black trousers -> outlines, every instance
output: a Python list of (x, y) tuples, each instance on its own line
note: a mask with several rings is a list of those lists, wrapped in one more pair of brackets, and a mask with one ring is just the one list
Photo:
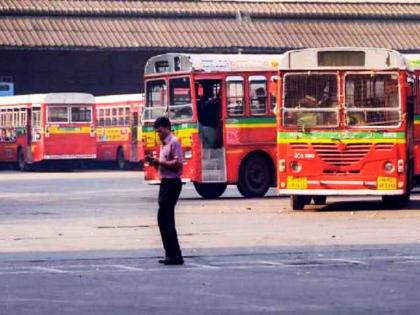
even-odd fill
[(175, 179), (162, 179), (159, 192), (159, 200), (158, 223), (163, 245), (167, 257), (181, 256), (181, 252), (178, 240), (177, 233), (175, 226), (175, 206), (177, 203), (182, 187), (181, 179), (177, 178)]

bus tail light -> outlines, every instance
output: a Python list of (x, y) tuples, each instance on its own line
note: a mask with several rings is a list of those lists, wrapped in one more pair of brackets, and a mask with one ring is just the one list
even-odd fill
[(398, 160), (398, 165), (397, 167), (398, 173), (403, 173), (404, 171), (404, 160)]
[(279, 172), (285, 172), (286, 170), (286, 161), (284, 159), (280, 159), (282, 160), (279, 160), (278, 169), (279, 167)]

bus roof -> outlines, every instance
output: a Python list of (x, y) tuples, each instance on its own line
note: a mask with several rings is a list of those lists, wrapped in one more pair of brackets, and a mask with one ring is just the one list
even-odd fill
[(138, 93), (140, 94), (126, 94), (112, 95), (96, 96), (95, 99), (95, 103), (100, 104), (116, 103), (129, 102), (133, 102), (138, 101), (143, 102), (144, 100), (144, 94)]
[(147, 62), (145, 68), (145, 75), (163, 73), (190, 72), (212, 72), (235, 71), (268, 71), (277, 69), (280, 59), (281, 54), (275, 55), (236, 54), (194, 54), (172, 53), (158, 55), (150, 58)]
[(394, 50), (384, 48), (354, 47), (334, 47), (330, 48), (315, 48), (295, 50), (289, 51), (284, 54), (280, 63), (279, 70), (323, 70), (328, 69), (332, 70), (343, 69), (371, 70), (406, 69), (410, 69), (410, 66), (406, 58), (400, 53)]
[(35, 103), (38, 104), (94, 104), (94, 99), (93, 95), (86, 93), (49, 93), (47, 94), (37, 94), (21, 95), (0, 97), (0, 105), (15, 105)]

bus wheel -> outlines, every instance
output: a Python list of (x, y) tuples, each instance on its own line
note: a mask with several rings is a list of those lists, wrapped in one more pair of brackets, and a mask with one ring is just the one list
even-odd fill
[(23, 151), (22, 148), (19, 148), (17, 154), (18, 161), (17, 162), (18, 169), (21, 171), (25, 171), (29, 170), (29, 167), (25, 160), (25, 156)]
[(308, 198), (306, 196), (298, 195), (291, 195), (290, 198), (291, 206), (293, 210), (303, 210)]
[(386, 195), (382, 196), (382, 200), (385, 205), (388, 209), (398, 209), (403, 208), (407, 206), (410, 200), (410, 192), (408, 192), (403, 195)]
[(198, 183), (194, 182), (194, 186), (198, 194), (202, 197), (206, 199), (215, 199), (220, 197), (225, 191), (227, 187), (227, 184), (223, 183)]
[(244, 197), (248, 198), (263, 197), (268, 190), (271, 184), (272, 180), (271, 176), (270, 165), (266, 158), (259, 155), (255, 156), (255, 155), (246, 159), (241, 166), (238, 180), (237, 187), (239, 191)]
[(326, 204), (327, 196), (313, 196), (313, 200), (315, 205), (324, 205)]
[(126, 168), (127, 164), (125, 159), (124, 152), (122, 148), (119, 148), (117, 152), (116, 161), (118, 169), (123, 170)]

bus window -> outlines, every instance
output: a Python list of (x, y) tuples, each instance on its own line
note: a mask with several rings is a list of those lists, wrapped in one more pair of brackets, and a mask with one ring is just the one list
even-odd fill
[[(124, 125), (128, 126), (130, 123), (130, 108), (128, 107), (127, 106), (124, 110)], [(135, 126), (136, 125), (139, 123), (135, 122)]]
[(145, 121), (153, 121), (160, 116), (164, 116), (167, 110), (166, 108), (167, 104), (166, 83), (164, 80), (156, 80), (152, 81), (148, 81), (146, 84), (146, 101), (142, 119)]
[(20, 120), (19, 109), (15, 108), (13, 111), (13, 126), (15, 127), (19, 127), (20, 125)]
[(38, 107), (33, 107), (32, 110), (32, 126), (35, 127), (41, 127), (41, 109)]
[(267, 82), (265, 76), (251, 76), (249, 78), (250, 100), (250, 110), (252, 115), (265, 115), (267, 112)]
[(296, 74), (286, 74), (284, 84), (283, 125), (287, 127), (338, 127), (338, 117), (337, 76), (334, 74), (326, 74), (316, 73), (306, 74), (298, 73)]
[(98, 126), (104, 126), (105, 121), (104, 118), (104, 110), (105, 109), (101, 108), (97, 110), (97, 122)]
[(229, 116), (242, 116), (244, 113), (244, 93), (243, 78), (239, 76), (232, 76), (226, 78), (227, 84), (227, 112)]
[(26, 108), (21, 108), (20, 111), (19, 116), (20, 114), (20, 125), (21, 127), (25, 127), (27, 123), (27, 113)]
[(51, 106), (49, 107), (48, 108), (48, 122), (53, 123), (59, 122), (60, 123), (65, 123), (69, 122), (69, 116), (68, 107), (62, 106)]
[(192, 108), (190, 79), (187, 76), (182, 78), (175, 78), (170, 80), (170, 96), (169, 111), (170, 119), (175, 120), (184, 120), (191, 119), (193, 114)]
[(78, 123), (81, 122), (91, 122), (92, 118), (92, 117), (91, 113), (92, 109), (91, 107), (82, 107), (78, 106), (76, 107), (71, 107), (71, 121), (74, 122)]
[(373, 126), (399, 126), (401, 117), (399, 102), (399, 94), (398, 73), (388, 74), (378, 74), (374, 75), (368, 74), (350, 74), (345, 77), (345, 96), (346, 122), (350, 127)]

